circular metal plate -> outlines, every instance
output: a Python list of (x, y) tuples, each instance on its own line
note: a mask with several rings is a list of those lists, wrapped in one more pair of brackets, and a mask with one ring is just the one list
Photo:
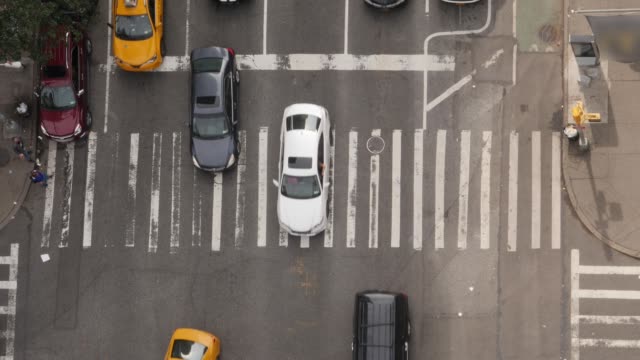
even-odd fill
[(367, 148), (370, 153), (375, 154), (379, 154), (384, 150), (385, 146), (385, 142), (383, 138), (379, 136), (371, 136), (367, 141)]

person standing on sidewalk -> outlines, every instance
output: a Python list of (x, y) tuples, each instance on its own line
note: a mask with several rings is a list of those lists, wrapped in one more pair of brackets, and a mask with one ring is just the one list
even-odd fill
[(17, 136), (16, 136), (14, 137), (13, 138), (13, 149), (16, 154), (22, 159), (25, 159), (33, 163), (33, 159), (31, 157), (30, 153), (31, 151), (26, 150), (21, 138)]
[(34, 183), (38, 183), (42, 182), (43, 183), (43, 187), (47, 187), (48, 186), (47, 181), (51, 176), (50, 176), (45, 173), (44, 173), (37, 169), (33, 169), (30, 177), (32, 182)]

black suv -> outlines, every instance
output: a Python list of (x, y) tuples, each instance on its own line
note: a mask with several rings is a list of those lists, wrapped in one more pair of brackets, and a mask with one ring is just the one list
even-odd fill
[(234, 52), (231, 48), (211, 47), (194, 49), (191, 53), (191, 106), (190, 111), (191, 147), (192, 159), (195, 166), (206, 171), (221, 171), (235, 166), (240, 149), (237, 134), (237, 127), (238, 119), (237, 110), (239, 78)]
[(409, 356), (409, 341), (411, 330), (409, 315), (408, 297), (403, 294), (376, 290), (374, 291), (364, 291), (356, 294), (354, 314), (352, 351), (354, 360), (407, 360)]

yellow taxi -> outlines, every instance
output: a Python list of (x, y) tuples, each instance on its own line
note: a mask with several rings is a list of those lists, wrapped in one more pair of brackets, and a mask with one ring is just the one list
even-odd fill
[(183, 328), (179, 328), (174, 331), (164, 360), (180, 359), (187, 360), (217, 360), (220, 354), (220, 342), (217, 337), (209, 333), (195, 329)]
[(166, 51), (163, 36), (163, 0), (113, 0), (113, 17), (111, 26), (113, 30), (113, 50), (116, 63), (123, 69), (129, 71), (143, 71), (155, 69), (161, 64)]

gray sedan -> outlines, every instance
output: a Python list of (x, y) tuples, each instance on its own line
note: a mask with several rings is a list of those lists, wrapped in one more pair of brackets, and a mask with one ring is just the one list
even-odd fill
[(198, 168), (207, 171), (221, 171), (235, 166), (240, 149), (237, 134), (237, 107), (239, 76), (235, 61), (235, 53), (231, 48), (211, 47), (194, 49), (191, 53), (191, 101), (190, 116), (191, 152), (194, 165)]

